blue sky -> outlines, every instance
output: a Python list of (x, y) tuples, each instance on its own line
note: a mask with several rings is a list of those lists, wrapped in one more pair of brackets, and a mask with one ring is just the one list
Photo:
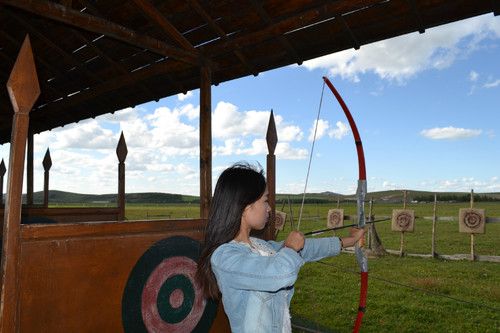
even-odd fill
[[(331, 93), (325, 88), (321, 109), (320, 102), (323, 85), (322, 76), (327, 75), (342, 95), (357, 123), (365, 150), (369, 191), (404, 189), (436, 191), (500, 192), (500, 18), (489, 14), (427, 30), (424, 34), (414, 33), (308, 61), (300, 66), (294, 65), (212, 86), (213, 138), (213, 184), (224, 168), (237, 161), (245, 160), (265, 166), (266, 154), (265, 134), (270, 110), (274, 109), (279, 139), (277, 150), (277, 193), (299, 193), (303, 191), (311, 145), (311, 135), (319, 108), (320, 116), (307, 192), (331, 191), (346, 194), (354, 194), (357, 180), (357, 160), (352, 135), (343, 112)], [(43, 189), (42, 158), (49, 147), (53, 163), (51, 171), (51, 188), (82, 193), (113, 193), (117, 191), (117, 160), (115, 150), (122, 129), (128, 146), (126, 192), (165, 192), (199, 195), (199, 166), (198, 132), (199, 90), (183, 95), (175, 96), (60, 128), (35, 136), (35, 191)], [(8, 163), (9, 144), (0, 147), (0, 156)]]

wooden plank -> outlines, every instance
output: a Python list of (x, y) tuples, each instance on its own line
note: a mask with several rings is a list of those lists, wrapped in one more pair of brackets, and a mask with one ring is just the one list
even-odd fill
[(18, 281), (20, 250), (20, 228), (22, 197), (22, 189), (26, 142), (28, 134), (29, 120), (29, 113), (40, 94), (40, 90), (29, 36), (26, 36), (7, 83), (7, 87), (14, 111), (13, 124), (12, 128), (6, 203), (3, 230), (1, 273), (2, 282), (0, 296), (0, 332), (16, 332), (18, 327), (18, 300), (19, 294)]
[(2, 4), (27, 11), (33, 14), (38, 15), (60, 22), (67, 24), (78, 29), (82, 29), (107, 36), (138, 47), (145, 48), (159, 54), (169, 57), (175, 58), (176, 60), (193, 64), (198, 64), (199, 60), (198, 54), (193, 52), (177, 48), (167, 44), (162, 41), (153, 38), (146, 35), (141, 35), (134, 31), (125, 27), (103, 19), (77, 11), (71, 9), (51, 1), (37, 1), (35, 2), (27, 0), (0, 0)]
[[(124, 296), (124, 289), (134, 266), (147, 249), (159, 240), (178, 235), (184, 235), (201, 242), (203, 233), (186, 227), (182, 228), (177, 225), (175, 229), (159, 228), (154, 232), (144, 234), (140, 230), (152, 221), (132, 223), (121, 223), (139, 231), (135, 233), (116, 233), (113, 228), (99, 232), (91, 231), (77, 237), (50, 238), (39, 238), (35, 241), (25, 239), (22, 244), (22, 264), (20, 270), (20, 321), (19, 332), (123, 332), (122, 315), (122, 300)], [(65, 230), (75, 227), (80, 230), (97, 228), (101, 225), (75, 225), (58, 228), (63, 234)], [(136, 228), (136, 223), (142, 227)]]
[(117, 222), (86, 222), (80, 223), (25, 225), (21, 225), (21, 238), (25, 241), (37, 241), (45, 239), (63, 239), (93, 237), (107, 237), (111, 235), (120, 235), (124, 238), (126, 235), (141, 234), (146, 234), (162, 232), (188, 231), (198, 233), (202, 233), (205, 225), (205, 220), (199, 219), (191, 219), (179, 220), (174, 220), (137, 221)]

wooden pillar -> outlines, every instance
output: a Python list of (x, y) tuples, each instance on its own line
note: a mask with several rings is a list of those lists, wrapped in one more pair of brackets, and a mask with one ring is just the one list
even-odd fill
[(436, 232), (437, 212), (437, 194), (434, 194), (433, 216), (432, 223), (432, 240), (431, 249), (432, 255), (435, 259), (437, 256), (435, 244), (436, 236)]
[(265, 235), (265, 239), (275, 239), (276, 234), (275, 229), (275, 220), (276, 198), (276, 171), (275, 150), (278, 140), (276, 128), (274, 118), (273, 111), (271, 110), (266, 137), (267, 144), (268, 148), (268, 153), (266, 163), (266, 170), (268, 193), (268, 201), (271, 208), (271, 214)]
[(34, 189), (33, 185), (34, 181), (34, 143), (33, 138), (34, 136), (32, 131), (28, 129), (27, 148), (27, 164), (27, 202), (26, 202), (28, 206), (33, 205), (33, 201)]
[(46, 209), (48, 207), (49, 197), (49, 172), (52, 165), (49, 148), (47, 148), (47, 150), (43, 160), (44, 174), (44, 189), (43, 191), (44, 195), (44, 199), (43, 204)]
[[(475, 254), (475, 236), (473, 232), (470, 235), (470, 252), (471, 250), (470, 256), (470, 260), (473, 261), (474, 261), (476, 257)], [(474, 207), (474, 191), (475, 190), (471, 189), (470, 200), (470, 208), (473, 209)]]
[(4, 176), (6, 172), (6, 169), (5, 164), (3, 158), (0, 164), (0, 205), (4, 204), (3, 203), (3, 192)]
[(119, 209), (118, 221), (121, 221), (125, 219), (125, 161), (128, 151), (124, 137), (123, 132), (121, 132), (119, 142), (116, 149), (116, 153), (119, 161), (118, 170), (118, 197), (117, 201)]
[(200, 217), (206, 219), (208, 218), (212, 193), (212, 144), (211, 121), (211, 69), (207, 66), (201, 66), (200, 99), (200, 140), (199, 144), (200, 148)]
[(0, 320), (0, 332), (16, 332), (20, 329), (18, 323), (19, 313), (18, 303), (19, 297), (18, 278), (20, 251), (20, 229), (22, 198), (22, 188), (24, 163), (29, 124), (29, 113), (40, 93), (39, 85), (29, 37), (26, 36), (7, 83), (7, 87), (14, 111), (12, 128), (6, 202), (5, 208), (1, 265)]

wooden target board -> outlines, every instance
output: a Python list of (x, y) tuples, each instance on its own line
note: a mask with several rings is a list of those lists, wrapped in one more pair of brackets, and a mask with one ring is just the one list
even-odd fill
[(286, 220), (287, 214), (283, 212), (276, 210), (275, 213), (275, 229), (280, 231), (283, 230)]
[(123, 293), (122, 302), (122, 321), (125, 332), (207, 332), (216, 316), (217, 305), (214, 301), (205, 299), (199, 285), (195, 280), (195, 276), (200, 248), (200, 243), (188, 237), (182, 236), (174, 236), (160, 241), (154, 244), (140, 257), (130, 274)]
[(342, 209), (329, 209), (327, 217), (327, 227), (330, 228), (342, 227), (343, 226), (344, 218), (344, 210)]
[(394, 209), (392, 212), (392, 222), (391, 229), (392, 231), (407, 232), (414, 232), (414, 225), (415, 217), (414, 210), (404, 209)]
[(485, 233), (485, 213), (484, 209), (466, 208), (460, 208), (459, 211), (459, 232), (466, 233), (476, 234), (481, 234)]

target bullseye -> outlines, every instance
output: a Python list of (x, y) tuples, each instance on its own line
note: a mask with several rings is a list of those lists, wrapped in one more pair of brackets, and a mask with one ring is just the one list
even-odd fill
[(205, 299), (201, 290), (195, 279), (196, 263), (200, 246), (198, 242), (186, 237), (176, 236), (159, 241), (146, 251), (131, 271), (122, 299), (122, 319), (125, 332), (207, 332), (215, 317), (217, 305), (213, 301)]

